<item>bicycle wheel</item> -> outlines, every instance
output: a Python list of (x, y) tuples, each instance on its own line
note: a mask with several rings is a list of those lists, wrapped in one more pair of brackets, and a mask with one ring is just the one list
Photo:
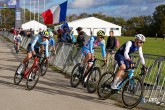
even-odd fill
[(71, 74), (70, 83), (72, 87), (77, 87), (79, 85), (81, 77), (81, 73), (80, 75), (79, 70), (80, 63), (79, 63), (75, 65), (73, 69)]
[(101, 76), (101, 71), (98, 67), (94, 67), (89, 74), (87, 78), (86, 87), (87, 87), (87, 91), (90, 93), (94, 93), (96, 90), (97, 85), (99, 80)]
[(48, 62), (47, 60), (44, 64), (44, 60), (43, 60), (40, 66), (41, 68), (41, 76), (44, 76), (46, 74), (48, 67)]
[(39, 79), (39, 77), (41, 73), (41, 68), (38, 66), (36, 66), (36, 68), (35, 66), (29, 74), (27, 78), (26, 85), (26, 86), (28, 90), (32, 90), (36, 85)]
[(114, 77), (115, 76), (114, 73), (110, 72), (105, 72), (101, 77), (99, 80), (97, 87), (97, 93), (100, 99), (104, 100), (110, 97), (111, 93), (111, 84), (113, 83)]
[(23, 78), (23, 73), (22, 75), (23, 69), (21, 73), (22, 74), (18, 74), (18, 72), (17, 72), (21, 65), (22, 64), (20, 64), (17, 69), (14, 76), (14, 84), (18, 85), (21, 81)]
[(18, 48), (16, 44), (14, 45), (15, 51), (18, 55)]
[(144, 86), (141, 79), (137, 77), (133, 77), (132, 79), (128, 79), (124, 85), (123, 87), (122, 94), (122, 101), (125, 107), (129, 108), (133, 108), (137, 106), (140, 102), (141, 101), (143, 96)]

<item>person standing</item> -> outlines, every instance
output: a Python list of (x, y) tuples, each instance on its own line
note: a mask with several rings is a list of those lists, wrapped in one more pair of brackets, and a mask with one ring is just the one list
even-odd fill
[[(72, 57), (76, 60), (74, 61), (78, 61), (79, 59), (77, 58), (81, 57), (82, 53), (81, 55), (81, 50), (84, 45), (85, 39), (86, 34), (85, 33), (82, 29), (83, 28), (79, 27), (76, 29), (78, 34), (76, 43), (75, 44), (77, 48), (77, 50), (76, 54)], [(76, 62), (76, 63), (77, 63), (78, 62)]]
[[(110, 62), (112, 67), (114, 63), (114, 55), (116, 48), (116, 38), (114, 36), (114, 32), (112, 31), (110, 31), (109, 34), (110, 35), (107, 40), (106, 46), (107, 60), (107, 66), (108, 66)], [(111, 57), (111, 58), (110, 59), (110, 57)]]

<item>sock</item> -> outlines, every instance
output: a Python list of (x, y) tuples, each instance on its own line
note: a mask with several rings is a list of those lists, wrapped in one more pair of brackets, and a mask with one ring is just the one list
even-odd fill
[(119, 79), (116, 85), (118, 86), (123, 80), (124, 79), (120, 78)]
[(120, 77), (115, 77), (114, 81), (112, 85), (114, 86), (118, 84), (117, 83), (119, 82)]

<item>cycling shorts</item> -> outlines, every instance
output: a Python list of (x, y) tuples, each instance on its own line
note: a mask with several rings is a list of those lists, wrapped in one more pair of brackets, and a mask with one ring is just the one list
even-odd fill
[[(32, 52), (31, 45), (31, 43), (29, 43), (27, 47), (27, 53)], [(39, 54), (39, 48), (38, 48), (34, 46), (34, 51), (37, 53), (35, 54)]]
[(115, 59), (117, 62), (119, 67), (123, 64), (127, 65), (126, 66), (126, 68), (127, 70), (130, 66), (130, 64), (128, 60), (126, 60), (124, 56), (119, 53), (116, 53), (115, 55)]
[(82, 50), (83, 55), (86, 56), (89, 52), (90, 54), (90, 50), (85, 47), (83, 47)]

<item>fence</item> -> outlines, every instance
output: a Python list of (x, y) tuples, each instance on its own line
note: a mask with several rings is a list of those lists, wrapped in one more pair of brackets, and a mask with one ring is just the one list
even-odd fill
[[(145, 59), (146, 63), (146, 66), (149, 67), (148, 73), (147, 74), (144, 79), (145, 90), (144, 94), (145, 102), (150, 102), (158, 104), (163, 105), (165, 101), (165, 56), (152, 55), (148, 54), (144, 54)], [(81, 53), (81, 49), (74, 47), (75, 46), (71, 44), (57, 43), (56, 46), (56, 55), (50, 57), (50, 64), (60, 69), (64, 72), (66, 72), (69, 76), (71, 72), (73, 67), (76, 63), (81, 62), (81, 60), (83, 55)], [(140, 63), (140, 59), (137, 54), (132, 55), (132, 56), (138, 67), (135, 71), (135, 75), (139, 75), (141, 71), (140, 70), (141, 65)], [(29, 37), (23, 36), (23, 39), (21, 43), (21, 47), (25, 49), (27, 48), (27, 46), (31, 40), (31, 39), (27, 38)], [(13, 34), (6, 31), (1, 31), (0, 34), (7, 38), (11, 41), (13, 40)], [(97, 58), (101, 58), (100, 49), (95, 49), (95, 55)], [(103, 65), (101, 63), (101, 62), (96, 62), (97, 66)], [(103, 72), (106, 70), (103, 68), (101, 68), (101, 71)]]

